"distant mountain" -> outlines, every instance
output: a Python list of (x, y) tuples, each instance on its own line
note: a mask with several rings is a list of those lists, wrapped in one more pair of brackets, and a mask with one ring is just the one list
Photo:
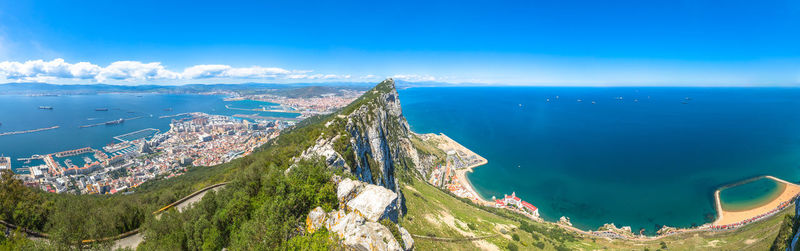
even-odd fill
[(314, 93), (321, 91), (326, 91), (342, 89), (366, 90), (372, 87), (369, 83), (347, 82), (342, 82), (340, 83), (295, 83), (291, 84), (261, 83), (223, 84), (192, 84), (176, 86), (164, 85), (137, 85), (133, 86), (100, 84), (70, 85), (60, 85), (44, 83), (12, 83), (0, 84), (0, 94), (40, 94), (44, 95), (55, 94), (65, 95), (109, 93), (166, 93), (181, 94), (198, 93), (220, 91), (234, 91), (243, 94), (253, 94), (274, 92), (277, 90), (282, 90), (303, 89), (301, 92)]

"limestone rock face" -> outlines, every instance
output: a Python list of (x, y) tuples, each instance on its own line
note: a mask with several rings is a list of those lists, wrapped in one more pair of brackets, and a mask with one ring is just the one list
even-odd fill
[(403, 250), (388, 228), (379, 223), (367, 220), (354, 212), (351, 212), (346, 215), (339, 225), (334, 226), (334, 232), (338, 233), (343, 240), (343, 244), (357, 250)]
[(357, 195), (357, 191), (363, 187), (363, 183), (349, 179), (344, 179), (338, 183), (337, 190), (337, 197), (340, 202), (348, 201)]
[(337, 136), (329, 140), (321, 137), (321, 138), (317, 140), (316, 144), (307, 149), (300, 155), (300, 159), (309, 159), (318, 156), (322, 157), (325, 161), (327, 165), (332, 167), (349, 169), (344, 159), (339, 153), (334, 150), (333, 146), (333, 142), (339, 138)]
[(329, 167), (342, 168), (352, 174), (360, 181), (381, 186), (397, 194), (394, 207), (398, 209), (398, 214), (402, 216), (404, 208), (404, 199), (396, 174), (396, 170), (406, 170), (411, 175), (418, 173), (425, 177), (430, 173), (429, 169), (436, 161), (437, 157), (427, 154), (423, 154), (415, 148), (411, 140), (413, 136), (407, 121), (403, 114), (398, 93), (396, 89), (394, 80), (390, 78), (382, 82), (353, 103), (353, 107), (348, 106), (324, 125), (334, 135), (321, 135), (314, 144), (301, 154), (300, 158), (322, 157)]
[(310, 212), (306, 220), (307, 232), (312, 233), (324, 226), (326, 217), (326, 213), (324, 211), (321, 207), (316, 208)]
[(403, 242), (405, 251), (406, 250), (412, 250), (414, 246), (414, 241), (411, 235), (405, 228), (401, 227), (399, 227), (399, 231), (401, 235)]
[(345, 204), (348, 209), (358, 213), (370, 221), (379, 221), (384, 218), (388, 218), (394, 222), (397, 222), (397, 205), (396, 207), (397, 194), (385, 188), (378, 186), (369, 184), (354, 198)]
[(342, 209), (325, 213), (323, 209), (318, 207), (309, 212), (306, 221), (306, 228), (310, 234), (324, 227), (337, 235), (344, 245), (353, 250), (412, 250), (414, 242), (412, 237), (408, 231), (400, 226), (398, 226), (402, 243), (396, 239), (389, 228), (378, 222), (386, 218), (396, 221), (398, 216), (396, 206), (397, 194), (383, 187), (345, 178), (337, 183), (337, 196), (340, 200), (340, 203)]

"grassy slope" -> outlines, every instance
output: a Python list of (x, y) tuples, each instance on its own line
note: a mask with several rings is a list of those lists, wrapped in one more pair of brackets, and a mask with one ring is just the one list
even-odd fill
[[(469, 236), (483, 236), (499, 234), (501, 236), (485, 239), (490, 243), (504, 250), (511, 241), (523, 250), (539, 249), (532, 244), (539, 242), (544, 243), (545, 249), (551, 250), (560, 244), (569, 249), (590, 250), (600, 249), (623, 250), (658, 250), (661, 246), (661, 242), (665, 243), (670, 250), (687, 250), (710, 249), (733, 250), (768, 250), (778, 232), (783, 215), (792, 212), (791, 208), (776, 216), (731, 232), (711, 232), (689, 233), (646, 242), (640, 241), (611, 240), (573, 234), (577, 238), (574, 242), (561, 243), (546, 234), (532, 234), (518, 229), (520, 225), (518, 221), (494, 214), (464, 202), (420, 180), (416, 180), (411, 184), (406, 184), (402, 189), (405, 195), (408, 211), (406, 217), (401, 220), (401, 224), (413, 234), (454, 238)], [(467, 241), (457, 242), (442, 242), (415, 238), (416, 246), (420, 250), (461, 250), (478, 248), (480, 243)], [(535, 224), (547, 228), (555, 228), (552, 224), (528, 221), (529, 224)], [(513, 241), (511, 235), (515, 233), (521, 238), (519, 242)], [(509, 230), (507, 235), (500, 232), (501, 227)], [(467, 225), (472, 223), (477, 229), (472, 231)], [(454, 220), (447, 220), (451, 215)]]

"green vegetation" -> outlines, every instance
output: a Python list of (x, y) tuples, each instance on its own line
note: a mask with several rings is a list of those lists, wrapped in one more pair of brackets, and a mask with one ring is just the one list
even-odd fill
[(393, 222), (388, 219), (384, 219), (380, 221), (380, 223), (388, 228), (394, 237), (397, 242), (400, 243), (401, 246), (405, 246), (404, 242), (402, 239), (398, 226)]
[(793, 214), (787, 214), (783, 216), (783, 220), (780, 225), (780, 229), (778, 232), (778, 234), (772, 244), (771, 250), (787, 250), (794, 235), (797, 231), (800, 226), (800, 223)]
[[(160, 178), (133, 189), (133, 195), (78, 195), (50, 194), (29, 189), (5, 172), (0, 179), (0, 219), (34, 230), (51, 234), (52, 244), (28, 240), (18, 231), (6, 237), (0, 233), (0, 250), (62, 250), (78, 248), (109, 248), (110, 242), (97, 243), (92, 246), (77, 245), (82, 240), (112, 236), (138, 228), (145, 241), (137, 248), (141, 250), (219, 250), (223, 247), (232, 250), (342, 250), (336, 235), (324, 229), (311, 233), (305, 232), (304, 221), (308, 212), (318, 206), (327, 211), (337, 209), (336, 189), (330, 181), (335, 172), (346, 177), (341, 171), (328, 168), (322, 159), (296, 161), (294, 157), (298, 156), (324, 134), (328, 138), (339, 136), (333, 148), (343, 156), (348, 165), (355, 166), (355, 156), (349, 143), (351, 135), (345, 129), (346, 121), (335, 114), (308, 118), (248, 156), (214, 167), (190, 167), (181, 175), (170, 179)], [(699, 232), (676, 235), (649, 241), (612, 240), (579, 234), (550, 223), (537, 222), (507, 210), (477, 205), (468, 200), (454, 197), (448, 191), (434, 187), (423, 181), (408, 157), (398, 157), (395, 173), (399, 180), (407, 210), (398, 223), (414, 235), (434, 238), (415, 238), (416, 250), (473, 250), (485, 248), (564, 250), (632, 249), (645, 250), (669, 249), (674, 250), (716, 249), (731, 250), (749, 249), (760, 250), (783, 247), (800, 226), (789, 214), (793, 207), (777, 216), (728, 232)], [(224, 188), (208, 192), (198, 203), (182, 212), (171, 209), (155, 217), (152, 212), (197, 190), (224, 181), (230, 182)], [(390, 90), (388, 84), (382, 83), (342, 110), (340, 114), (348, 114), (362, 105), (369, 105), (381, 92)], [(409, 139), (421, 154), (442, 157), (441, 151), (413, 135)], [(403, 243), (396, 224), (382, 220), (399, 243)], [(389, 141), (398, 137), (396, 123), (387, 123)], [(378, 166), (369, 154), (366, 160), (372, 168)], [(452, 241), (441, 241), (436, 238), (445, 238)], [(465, 240), (474, 237), (479, 240)]]
[[(284, 175), (285, 167), (281, 168), (273, 163), (248, 167), (220, 192), (210, 192), (195, 206), (181, 213), (171, 210), (159, 217), (149, 217), (143, 226), (145, 242), (139, 248), (146, 250), (164, 247), (174, 250), (217, 250), (222, 247), (229, 247), (234, 250), (249, 249), (264, 250), (289, 245), (288, 241), (300, 234), (297, 229), (302, 227), (306, 214), (315, 207), (320, 206), (327, 210), (335, 209), (338, 205), (333, 184), (329, 182), (332, 174), (320, 159), (312, 162), (302, 161), (296, 165), (288, 175)], [(293, 245), (310, 245), (309, 241), (317, 239), (326, 239), (319, 233), (319, 237), (297, 237), (305, 240), (292, 241)]]

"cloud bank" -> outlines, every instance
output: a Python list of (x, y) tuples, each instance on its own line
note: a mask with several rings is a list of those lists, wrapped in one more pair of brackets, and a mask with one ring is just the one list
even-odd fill
[(351, 75), (321, 74), (314, 74), (308, 70), (288, 70), (283, 68), (254, 66), (250, 67), (234, 67), (227, 65), (215, 64), (211, 65), (196, 65), (185, 68), (181, 73), (167, 69), (159, 62), (146, 63), (135, 61), (116, 61), (105, 67), (87, 62), (69, 63), (60, 58), (51, 61), (35, 60), (20, 62), (5, 61), (0, 63), (0, 76), (8, 80), (17, 81), (77, 80), (88, 80), (103, 83), (114, 81), (139, 81), (172, 80), (221, 79), (252, 79), (275, 80), (345, 80), (350, 79)]

